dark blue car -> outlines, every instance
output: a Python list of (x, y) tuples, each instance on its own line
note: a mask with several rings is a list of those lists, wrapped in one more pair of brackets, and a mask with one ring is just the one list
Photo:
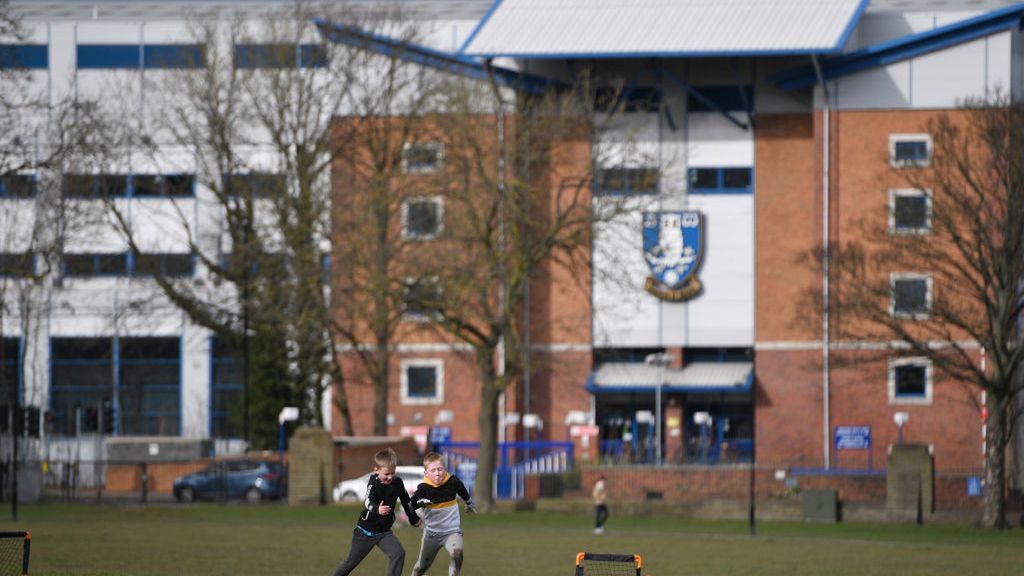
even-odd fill
[(284, 496), (287, 471), (279, 462), (241, 459), (213, 462), (201, 471), (179, 477), (173, 482), (173, 492), (176, 499), (182, 502), (190, 502), (200, 499), (243, 499), (248, 502), (258, 502), (265, 499), (278, 499)]

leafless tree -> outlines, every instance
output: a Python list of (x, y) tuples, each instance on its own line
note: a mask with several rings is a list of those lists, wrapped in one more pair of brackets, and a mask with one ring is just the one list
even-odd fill
[[(934, 151), (930, 166), (892, 170), (890, 182), (921, 191), (930, 205), (927, 231), (905, 234), (893, 233), (888, 216), (864, 220), (856, 240), (830, 246), (829, 263), (834, 289), (829, 299), (836, 331), (844, 339), (884, 343), (883, 353), (928, 358), (937, 371), (951, 381), (965, 384), (976, 402), (984, 391), (983, 413), (987, 411), (983, 525), (996, 528), (1007, 528), (1005, 499), (1007, 450), (1016, 423), (1022, 386), (1023, 345), (1019, 331), (1024, 300), (1024, 109), (1004, 96), (998, 95), (987, 99), (967, 101), (958, 111), (941, 114), (924, 128), (932, 137)], [(889, 273), (905, 271), (931, 274), (930, 294), (907, 295), (914, 305), (913, 314), (893, 310), (894, 290)], [(820, 252), (808, 259), (820, 263)], [(987, 359), (983, 366), (979, 353)]]
[(134, 253), (145, 252), (143, 222), (148, 226), (157, 220), (195, 256), (201, 270), (197, 278), (175, 278), (158, 272), (154, 278), (164, 293), (194, 321), (230, 341), (251, 364), (251, 401), (255, 412), (253, 437), (258, 445), (274, 444), (277, 412), (285, 405), (299, 405), (304, 423), (322, 424), (321, 406), (332, 380), (338, 384), (334, 398), (346, 433), (353, 431), (341, 371), (332, 350), (326, 263), (330, 257), (330, 168), (346, 148), (330, 134), (331, 120), (352, 107), (354, 70), (346, 54), (323, 42), (312, 20), (325, 14), (300, 1), (287, 9), (217, 18), (196, 17), (190, 29), (194, 42), (203, 47), (201, 62), (144, 77), (147, 110), (131, 115), (119, 139), (125, 149), (146, 150), (157, 165), (174, 149), (194, 152), (197, 189), (194, 199), (169, 196), (172, 212), (139, 219), (110, 201), (116, 224)]

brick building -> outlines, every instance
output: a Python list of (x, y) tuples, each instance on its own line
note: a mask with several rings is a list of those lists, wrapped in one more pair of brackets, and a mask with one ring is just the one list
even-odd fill
[[(596, 425), (602, 452), (608, 458), (638, 462), (709, 463), (748, 459), (756, 441), (758, 462), (780, 467), (814, 469), (884, 467), (889, 445), (902, 441), (930, 444), (938, 471), (976, 472), (982, 466), (982, 435), (977, 392), (939, 375), (925, 358), (877, 353), (889, 343), (844, 339), (840, 319), (823, 326), (821, 309), (808, 309), (807, 293), (837, 290), (812, 264), (799, 263), (823, 244), (855, 237), (864, 218), (892, 220), (897, 205), (927, 205), (923, 195), (901, 183), (900, 162), (926, 163), (932, 154), (928, 120), (955, 110), (959, 101), (1003, 91), (1019, 97), (1019, 7), (1005, 3), (849, 1), (779, 3), (740, 10), (727, 3), (634, 3), (564, 12), (546, 3), (508, 0), (497, 3), (451, 58), (468, 69), (490, 58), (521, 74), (564, 83), (585, 68), (601, 89), (617, 90), (614, 120), (592, 136), (593, 204), (624, 201), (633, 208), (622, 218), (595, 228), (590, 273), (582, 281), (547, 270), (536, 275), (530, 287), (528, 344), (533, 371), (510, 387), (497, 425), (503, 438), (565, 440)], [(421, 433), (433, 426), (448, 428), (456, 440), (476, 440), (476, 377), (469, 351), (446, 339), (403, 335), (390, 370), (401, 385), (389, 397), (389, 432)], [(931, 290), (927, 271), (877, 270), (892, 275), (894, 292)], [(837, 436), (853, 431), (868, 448), (837, 450)], [(407, 382), (424, 377), (430, 401), (409, 398)], [(345, 384), (355, 411), (366, 411), (366, 391)]]

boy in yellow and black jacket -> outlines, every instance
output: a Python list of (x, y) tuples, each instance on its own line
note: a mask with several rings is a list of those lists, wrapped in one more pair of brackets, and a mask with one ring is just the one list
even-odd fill
[(430, 452), (424, 456), (425, 481), (420, 483), (411, 498), (414, 508), (422, 508), (420, 515), (422, 517), (424, 530), (420, 553), (412, 572), (412, 576), (421, 576), (427, 572), (442, 547), (448, 551), (450, 558), (448, 576), (460, 576), (464, 546), (460, 515), (457, 498), (461, 498), (465, 503), (467, 513), (475, 513), (475, 507), (466, 487), (459, 478), (447, 472), (441, 455), (435, 452)]

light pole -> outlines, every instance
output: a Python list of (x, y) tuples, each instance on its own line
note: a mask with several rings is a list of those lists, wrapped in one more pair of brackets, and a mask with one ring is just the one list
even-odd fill
[(662, 394), (662, 389), (665, 381), (666, 369), (674, 360), (674, 355), (666, 353), (654, 353), (645, 356), (645, 363), (659, 367), (659, 377), (655, 387), (655, 462), (659, 467), (662, 463), (662, 410), (661, 406)]

